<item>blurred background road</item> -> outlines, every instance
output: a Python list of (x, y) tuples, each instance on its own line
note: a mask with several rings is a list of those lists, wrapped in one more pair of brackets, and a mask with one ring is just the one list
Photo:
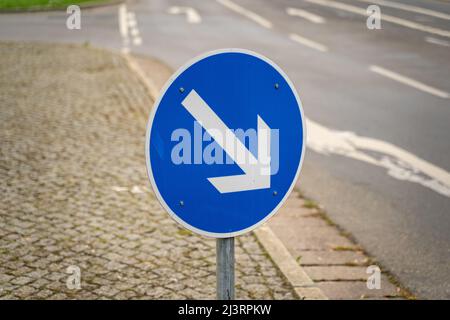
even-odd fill
[[(298, 89), (307, 118), (308, 150), (298, 186), (308, 196), (318, 201), (334, 221), (348, 231), (373, 255), (417, 295), (424, 298), (450, 298), (450, 63), (450, 3), (445, 1), (325, 0), (305, 0), (301, 1), (235, 0), (200, 1), (190, 0), (134, 0), (118, 5), (82, 10), (80, 30), (67, 30), (66, 24), (67, 15), (64, 11), (0, 15), (0, 39), (54, 42), (86, 43), (127, 53), (131, 52), (155, 57), (175, 69), (193, 57), (206, 51), (227, 47), (238, 47), (253, 50), (267, 56), (283, 68)], [(381, 30), (370, 30), (366, 25), (366, 9), (371, 3), (381, 7)]]

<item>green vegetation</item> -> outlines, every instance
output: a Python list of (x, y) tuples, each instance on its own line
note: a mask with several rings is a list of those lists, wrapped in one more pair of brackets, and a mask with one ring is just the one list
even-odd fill
[(88, 4), (94, 4), (108, 2), (112, 0), (0, 0), (0, 10), (34, 10), (57, 9), (63, 9), (73, 4), (82, 6)]
[(357, 247), (338, 246), (337, 246), (332, 249), (335, 251), (362, 251), (362, 249)]
[(306, 208), (311, 209), (319, 209), (319, 206), (313, 201), (309, 199), (305, 199), (304, 201), (304, 205), (302, 205)]
[(178, 234), (182, 236), (189, 236), (193, 235), (192, 232), (186, 229), (179, 229), (177, 230), (177, 234)]

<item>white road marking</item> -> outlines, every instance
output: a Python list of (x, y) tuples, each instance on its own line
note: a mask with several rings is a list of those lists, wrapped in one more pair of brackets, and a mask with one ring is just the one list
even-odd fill
[[(450, 37), (450, 31), (445, 30), (432, 27), (424, 25), (404, 19), (398, 18), (393, 16), (381, 14), (382, 21), (386, 21), (412, 29), (437, 35), (445, 37)], [(315, 4), (333, 8), (342, 10), (365, 16), (367, 16), (366, 10), (358, 7), (342, 3), (336, 1), (326, 0), (304, 0), (304, 1)]]
[(126, 6), (125, 4), (121, 4), (118, 9), (119, 28), (122, 39), (122, 53), (126, 53), (125, 54), (129, 52), (129, 46), (128, 48), (129, 40), (128, 32), (127, 17), (127, 11)]
[(122, 4), (119, 7), (118, 12), (119, 26), (120, 32), (122, 37), (126, 37), (128, 36), (127, 17), (127, 12), (126, 5)]
[(121, 50), (123, 54), (128, 54), (130, 51), (129, 43), (130, 45), (130, 34), (131, 36), (131, 43), (136, 46), (142, 45), (142, 39), (140, 36), (135, 14), (134, 12), (128, 11), (125, 4), (121, 4), (119, 7), (118, 12), (119, 28), (122, 39), (122, 48)]
[(138, 24), (136, 18), (136, 16), (134, 12), (128, 12), (128, 16), (127, 14), (128, 20), (128, 26), (130, 33), (132, 36), (132, 41), (133, 45), (138, 46), (140, 46), (142, 43), (142, 38), (140, 37), (140, 33), (138, 28)]
[(368, 3), (373, 4), (399, 9), (420, 14), (432, 16), (438, 18), (449, 20), (450, 20), (450, 15), (440, 12), (411, 5), (384, 0), (357, 0), (359, 1)]
[[(234, 11), (239, 13), (256, 22), (262, 26), (266, 28), (272, 28), (272, 23), (266, 19), (232, 2), (228, 0), (217, 0), (218, 2)], [(301, 36), (297, 34), (292, 34), (288, 35), (290, 39), (298, 43), (313, 49), (323, 52), (327, 52), (329, 48), (319, 43)]]
[(218, 2), (224, 6), (240, 14), (245, 16), (250, 19), (262, 26), (268, 29), (272, 29), (272, 23), (266, 19), (251, 11), (242, 7), (235, 3), (229, 0), (217, 0), (217, 2)]
[(130, 31), (131, 35), (135, 37), (139, 36), (139, 30), (136, 28), (132, 28)]
[(193, 8), (189, 7), (185, 7), (173, 6), (168, 9), (168, 13), (171, 14), (185, 14), (186, 16), (187, 22), (193, 24), (197, 24), (201, 23), (201, 17), (199, 13)]
[(314, 23), (321, 24), (325, 23), (325, 19), (322, 17), (304, 10), (296, 8), (288, 7), (286, 10), (287, 14), (293, 16), (297, 16), (305, 19), (309, 21)]
[(308, 39), (298, 35), (299, 34), (289, 34), (289, 38), (294, 41), (298, 43), (313, 49), (323, 52), (327, 52), (328, 50), (329, 49), (325, 46), (312, 40)]
[(443, 91), (432, 87), (413, 79), (399, 74), (383, 68), (378, 66), (373, 65), (369, 67), (370, 71), (371, 71), (383, 76), (387, 77), (393, 80), (395, 80), (409, 86), (413, 87), (417, 89), (439, 97), (444, 98), (449, 98), (449, 93)]
[(137, 26), (137, 22), (136, 22), (135, 18), (130, 18), (134, 16), (129, 17), (131, 16), (129, 16), (128, 21), (128, 27), (131, 28), (135, 28)]
[(438, 193), (445, 196), (450, 197), (450, 173), (416, 156), (405, 150), (390, 143), (375, 139), (356, 135), (354, 132), (333, 130), (325, 127), (309, 119), (306, 119), (307, 133), (307, 147), (321, 154), (326, 155), (334, 154), (343, 156), (365, 162), (378, 167), (386, 169), (388, 174), (395, 179), (417, 183)]
[(142, 43), (142, 38), (138, 36), (136, 37), (134, 37), (133, 40), (133, 45), (138, 46), (140, 46)]
[(127, 15), (128, 21), (128, 25), (129, 27), (133, 27), (136, 26), (137, 22), (136, 24), (136, 20), (135, 13), (133, 12), (128, 12)]
[(426, 37), (425, 40), (430, 43), (442, 46), (449, 47), (450, 47), (450, 42), (446, 41), (431, 37)]

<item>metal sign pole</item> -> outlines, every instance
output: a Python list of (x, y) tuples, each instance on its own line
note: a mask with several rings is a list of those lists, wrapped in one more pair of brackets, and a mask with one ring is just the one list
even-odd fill
[(234, 266), (235, 262), (234, 249), (234, 237), (229, 238), (220, 238), (216, 240), (216, 254), (217, 264), (216, 268), (217, 286), (217, 300), (231, 300), (235, 299), (234, 276)]

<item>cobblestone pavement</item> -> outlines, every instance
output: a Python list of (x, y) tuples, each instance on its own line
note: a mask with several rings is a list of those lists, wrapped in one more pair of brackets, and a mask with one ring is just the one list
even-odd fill
[[(101, 50), (72, 46), (0, 43), (0, 130), (1, 136), (0, 161), (0, 299), (30, 298), (39, 299), (102, 299), (215, 298), (215, 240), (194, 235), (178, 226), (161, 208), (150, 190), (146, 175), (144, 154), (145, 126), (152, 102), (138, 79), (126, 66), (122, 57)], [(237, 299), (259, 298), (294, 299), (294, 293), (258, 243), (253, 234), (237, 238)], [(74, 277), (66, 270), (71, 264), (81, 269), (81, 289), (68, 289), (66, 282)]]

